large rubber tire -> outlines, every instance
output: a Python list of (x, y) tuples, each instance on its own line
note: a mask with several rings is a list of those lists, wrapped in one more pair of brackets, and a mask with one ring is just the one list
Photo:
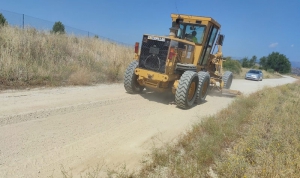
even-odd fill
[(233, 77), (233, 76), (232, 72), (228, 71), (227, 71), (223, 74), (222, 79), (224, 83), (224, 84), (223, 88), (228, 89), (230, 89), (232, 83)]
[(132, 94), (137, 93), (139, 93), (143, 91), (144, 87), (140, 85), (137, 81), (137, 75), (135, 73), (135, 69), (136, 69), (138, 65), (138, 61), (134, 61), (130, 63), (125, 72), (124, 77), (124, 87), (127, 92)]
[(199, 72), (198, 73), (199, 81), (199, 85), (197, 93), (197, 96), (195, 101), (196, 103), (200, 103), (206, 100), (204, 99), (206, 98), (210, 83), (210, 76), (208, 72), (205, 72), (201, 71)]
[(192, 71), (185, 71), (182, 75), (179, 81), (179, 83), (176, 90), (175, 97), (175, 102), (177, 106), (183, 109), (186, 109), (191, 107), (194, 103), (196, 98), (199, 85), (199, 79), (197, 73)]

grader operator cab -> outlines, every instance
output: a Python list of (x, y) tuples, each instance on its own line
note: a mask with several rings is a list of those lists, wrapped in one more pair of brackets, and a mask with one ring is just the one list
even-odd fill
[[(220, 90), (225, 89), (229, 89), (231, 85), (233, 77), (232, 72), (228, 71), (223, 73), (222, 68), (222, 47), (224, 36), (219, 33), (221, 26), (217, 21), (209, 17), (196, 16), (176, 14), (171, 14), (172, 21), (172, 25), (169, 36), (161, 36), (144, 34), (142, 39), (140, 51), (139, 50), (139, 43), (135, 43), (135, 61), (131, 62), (125, 72), (124, 81), (124, 87), (128, 93), (139, 93), (145, 88), (160, 92), (171, 91), (175, 96), (175, 102), (178, 107), (183, 108), (189, 108), (195, 103), (199, 103), (205, 100), (209, 86), (217, 86)], [(212, 54), (215, 46), (219, 47), (216, 53)]]

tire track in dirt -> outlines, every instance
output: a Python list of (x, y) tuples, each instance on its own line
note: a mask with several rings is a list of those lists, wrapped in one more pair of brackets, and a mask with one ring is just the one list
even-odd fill
[(72, 112), (76, 112), (89, 109), (91, 108), (100, 107), (106, 105), (113, 105), (117, 103), (123, 103), (128, 101), (129, 100), (136, 99), (138, 98), (131, 97), (129, 95), (126, 97), (116, 99), (100, 101), (95, 102), (83, 103), (77, 105), (73, 105), (59, 108), (54, 108), (39, 110), (38, 111), (21, 114), (6, 116), (4, 116), (0, 117), (0, 126), (19, 123), (20, 122), (30, 121), (31, 120), (44, 119), (48, 117), (57, 115), (61, 115)]

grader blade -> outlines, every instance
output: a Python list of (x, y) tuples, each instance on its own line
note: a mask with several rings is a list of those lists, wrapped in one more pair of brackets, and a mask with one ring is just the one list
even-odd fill
[(242, 93), (241, 92), (237, 90), (225, 89), (223, 88), (221, 91), (222, 95), (235, 96), (242, 95)]

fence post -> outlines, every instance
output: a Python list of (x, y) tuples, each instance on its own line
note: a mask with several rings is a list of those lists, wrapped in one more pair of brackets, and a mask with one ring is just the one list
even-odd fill
[(22, 22), (23, 26), (23, 30), (24, 28), (24, 13), (23, 16), (23, 24)]

